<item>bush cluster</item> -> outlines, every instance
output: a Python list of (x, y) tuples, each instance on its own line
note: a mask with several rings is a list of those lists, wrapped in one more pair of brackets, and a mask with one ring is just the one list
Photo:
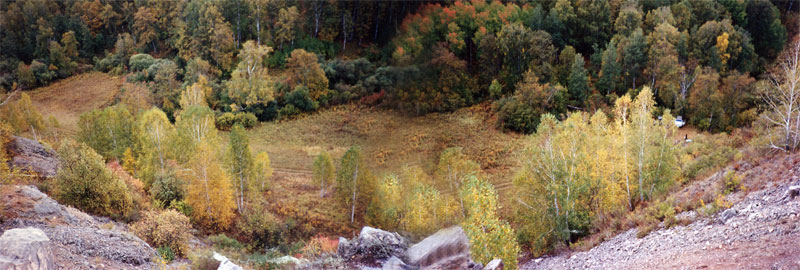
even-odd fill
[(227, 112), (218, 116), (215, 120), (216, 127), (220, 130), (229, 131), (233, 128), (232, 127), (238, 124), (248, 129), (254, 127), (258, 123), (258, 119), (253, 113), (245, 112), (241, 112), (235, 113)]
[(189, 218), (174, 210), (165, 210), (160, 212), (154, 211), (148, 211), (143, 214), (142, 219), (130, 227), (134, 234), (148, 242), (151, 246), (166, 250), (167, 248), (177, 256), (186, 256), (188, 249), (188, 241), (191, 235), (191, 227)]
[(124, 182), (113, 174), (111, 170), (107, 168), (101, 156), (85, 144), (66, 139), (58, 150), (58, 154), (62, 161), (55, 180), (55, 198), (62, 203), (70, 205), (92, 214), (116, 217), (122, 217), (128, 214), (133, 207), (131, 194)]

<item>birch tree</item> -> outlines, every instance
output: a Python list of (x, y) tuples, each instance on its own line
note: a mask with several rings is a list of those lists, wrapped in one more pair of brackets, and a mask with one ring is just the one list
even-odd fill
[(314, 182), (319, 184), (320, 190), (320, 197), (324, 197), (330, 187), (333, 183), (336, 176), (335, 167), (333, 161), (329, 153), (322, 151), (315, 159), (313, 165), (313, 178)]
[(193, 208), (192, 214), (193, 220), (202, 226), (216, 230), (224, 230), (228, 228), (234, 216), (234, 209), (236, 206), (234, 202), (234, 196), (230, 180), (224, 169), (220, 165), (218, 154), (211, 145), (204, 142), (197, 146), (197, 150), (188, 163), (186, 170), (182, 171), (182, 177), (188, 182), (186, 202)]
[(770, 74), (770, 86), (763, 90), (762, 99), (767, 104), (768, 112), (762, 114), (762, 118), (764, 119), (775, 128), (775, 138), (770, 138), (769, 145), (770, 148), (782, 151), (796, 151), (800, 145), (800, 42), (794, 42), (784, 52), (780, 59), (777, 69)]
[(268, 183), (269, 179), (273, 174), (273, 168), (271, 167), (269, 155), (265, 152), (260, 152), (255, 156), (254, 169), (254, 177), (255, 183), (259, 183), (260, 185), (259, 191), (264, 191), (268, 187)]
[(227, 162), (230, 173), (233, 178), (236, 192), (236, 205), (240, 213), (244, 210), (246, 201), (246, 194), (251, 188), (251, 183), (254, 166), (254, 162), (249, 144), (249, 139), (244, 129), (241, 125), (237, 124), (233, 128), (229, 136), (230, 140), (229, 145)]
[(170, 123), (165, 113), (156, 107), (144, 112), (140, 115), (136, 125), (137, 147), (139, 154), (137, 161), (137, 168), (139, 168), (140, 178), (144, 180), (145, 184), (149, 187), (152, 183), (157, 175), (162, 175), (166, 173), (167, 161), (170, 157), (168, 150), (170, 140), (174, 134), (175, 130), (174, 126)]
[[(445, 149), (440, 155), (439, 162), (437, 166), (436, 175), (439, 180), (446, 182), (450, 192), (455, 195), (469, 175), (477, 175), (480, 171), (480, 166), (475, 162), (468, 159), (463, 153), (462, 147), (454, 147)], [(463, 200), (459, 200), (462, 217), (466, 216)]]
[(350, 209), (350, 221), (352, 224), (355, 220), (355, 215), (357, 208), (363, 208), (370, 200), (373, 181), (372, 176), (367, 168), (365, 168), (361, 150), (359, 146), (353, 146), (346, 152), (342, 158), (341, 163), (337, 177), (337, 196), (340, 202), (341, 202)]
[(256, 44), (252, 40), (244, 43), (239, 55), (240, 61), (231, 75), (231, 79), (226, 84), (228, 94), (233, 102), (241, 106), (247, 106), (255, 104), (265, 104), (273, 100), (274, 89), (269, 79), (266, 67), (263, 62), (264, 58), (272, 52), (272, 48)]

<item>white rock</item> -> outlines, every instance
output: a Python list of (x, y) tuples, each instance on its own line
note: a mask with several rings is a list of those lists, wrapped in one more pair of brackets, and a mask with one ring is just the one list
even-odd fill
[(22, 229), (13, 229), (5, 231), (0, 238), (0, 269), (18, 270), (27, 269), (38, 269), (43, 270), (56, 269), (50, 247), (50, 239), (40, 229), (29, 227)]
[(217, 270), (244, 270), (243, 268), (235, 264), (229, 260), (229, 259), (222, 255), (214, 251), (213, 258), (216, 260), (220, 262), (220, 264)]

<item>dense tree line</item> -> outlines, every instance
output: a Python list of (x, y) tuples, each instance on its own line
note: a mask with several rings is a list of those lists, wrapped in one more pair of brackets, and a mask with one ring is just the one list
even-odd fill
[(559, 117), (568, 110), (591, 111), (613, 105), (618, 98), (628, 92), (637, 93), (644, 85), (651, 88), (660, 107), (670, 109), (704, 129), (725, 130), (748, 123), (756, 117), (753, 77), (763, 73), (787, 40), (787, 32), (780, 20), (781, 12), (769, 1), (672, 1), (654, 2), (561, 0), (541, 3), (457, 2), (451, 5), (427, 5), (405, 19), (402, 30), (395, 39), (392, 65), (415, 67), (425, 73), (438, 75), (393, 92), (400, 106), (424, 104), (431, 110), (448, 110), (490, 97), (507, 96), (496, 104), (503, 127), (524, 132), (534, 131), (541, 114), (549, 112)]
[[(0, 46), (0, 84), (6, 89), (30, 89), (90, 68), (117, 73), (135, 73), (130, 80), (146, 84), (154, 94), (154, 102), (174, 122), (181, 90), (205, 77), (207, 104), (218, 113), (231, 112), (219, 123), (228, 130), (234, 123), (247, 124), (249, 120), (236, 114), (250, 113), (261, 121), (287, 117), (355, 99), (372, 104), (378, 102), (416, 114), (452, 110), (486, 100), (495, 100), (502, 128), (532, 133), (543, 113), (552, 113), (562, 120), (566, 111), (610, 108), (624, 93), (635, 93), (645, 86), (652, 88), (659, 108), (667, 108), (703, 129), (725, 131), (750, 123), (758, 113), (753, 84), (783, 48), (788, 36), (784, 23), (795, 19), (790, 6), (764, 1), (619, 1), (563, 0), (538, 3), (487, 1), (424, 2), (276, 1), (246, 0), (206, 1), (99, 1), (42, 2), (33, 0), (4, 2)], [(284, 77), (268, 69), (287, 69)], [(362, 56), (344, 61), (340, 56)]]
[[(457, 148), (443, 150), (431, 175), (417, 167), (404, 168), (401, 173), (375, 176), (359, 146), (351, 147), (336, 164), (331, 154), (321, 153), (313, 162), (313, 179), (323, 197), (332, 192), (350, 224), (365, 223), (419, 237), (445, 226), (461, 224), (472, 242), (475, 258), (484, 262), (502, 256), (513, 270), (519, 243), (543, 251), (588, 235), (597, 224), (652, 200), (677, 183), (680, 171), (675, 146), (669, 139), (674, 131), (673, 115), (681, 115), (702, 130), (729, 131), (759, 119), (771, 133), (766, 138), (773, 149), (794, 150), (798, 149), (798, 45), (783, 50), (796, 18), (790, 5), (762, 0), (745, 1), (711, 0), (628, 1), (568, 0), (533, 2), (471, 1), (439, 2), (281, 1), (245, 0), (203, 1), (0, 1), (0, 85), (8, 92), (31, 89), (91, 69), (126, 76), (126, 80), (147, 91), (146, 107), (126, 101), (81, 115), (77, 142), (65, 141), (58, 153), (72, 165), (60, 170), (53, 188), (56, 198), (96, 214), (126, 217), (150, 200), (155, 206), (180, 212), (147, 213), (144, 220), (170, 219), (186, 227), (186, 215), (196, 227), (213, 232), (234, 228), (255, 241), (258, 247), (273, 246), (280, 241), (276, 218), (257, 203), (268, 188), (272, 171), (267, 153), (252, 153), (246, 129), (261, 121), (288, 118), (324, 107), (354, 101), (369, 105), (381, 104), (415, 114), (448, 111), (491, 100), (501, 128), (530, 134), (520, 160), (521, 169), (515, 180), (514, 229), (498, 215), (498, 195), (479, 167)], [(57, 123), (42, 119), (25, 93), (2, 108), (2, 132), (41, 134)], [(102, 164), (107, 161), (120, 161), (128, 178)], [(225, 148), (221, 147), (219, 130), (229, 131)], [(775, 70), (768, 69), (778, 56), (781, 61)]]

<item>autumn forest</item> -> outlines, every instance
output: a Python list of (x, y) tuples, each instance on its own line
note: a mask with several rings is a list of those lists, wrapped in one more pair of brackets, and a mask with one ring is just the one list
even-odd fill
[[(9, 165), (14, 152), (4, 147), (0, 153), (0, 171), (5, 183), (31, 183), (63, 204), (120, 222), (158, 251), (165, 264), (183, 259), (200, 269), (205, 255), (189, 239), (200, 239), (253, 270), (276, 267), (274, 258), (286, 255), (320, 258), (337, 251), (328, 241), (370, 225), (417, 241), (443, 228), (460, 225), (469, 239), (473, 260), (484, 264), (498, 257), (512, 270), (527, 257), (592, 247), (604, 236), (635, 227), (646, 234), (660, 223), (672, 225), (677, 210), (727, 207), (724, 196), (739, 188), (735, 184), (692, 201), (676, 202), (670, 195), (679, 188), (739, 160), (798, 150), (800, 143), (800, 45), (796, 37), (800, 21), (794, 1), (742, 0), (357, 1), (318, 0), (62, 1), (20, 0), (0, 3), (0, 145), (7, 145), (17, 136), (35, 139), (55, 151), (63, 164), (55, 176), (31, 181), (29, 173)], [(368, 144), (372, 129), (398, 119), (457, 118), (466, 114), (502, 136), (477, 137), (480, 132), (427, 123), (445, 134), (412, 163), (392, 145)], [(108, 99), (96, 106), (80, 101), (56, 108), (47, 92), (79, 79), (100, 77), (115, 82)], [(427, 143), (425, 134), (401, 139), (404, 148)], [(55, 112), (70, 107), (86, 107), (71, 121)], [(313, 190), (280, 183), (299, 170), (299, 180)], [(301, 142), (277, 141), (276, 129), (282, 130)], [(56, 99), (91, 98), (66, 91)], [(352, 123), (357, 131), (344, 133), (336, 127)], [(327, 117), (344, 124), (316, 125)], [(329, 144), (325, 136), (346, 138)], [(284, 193), (292, 202), (275, 202)], [(303, 151), (277, 151), (291, 146)]]

